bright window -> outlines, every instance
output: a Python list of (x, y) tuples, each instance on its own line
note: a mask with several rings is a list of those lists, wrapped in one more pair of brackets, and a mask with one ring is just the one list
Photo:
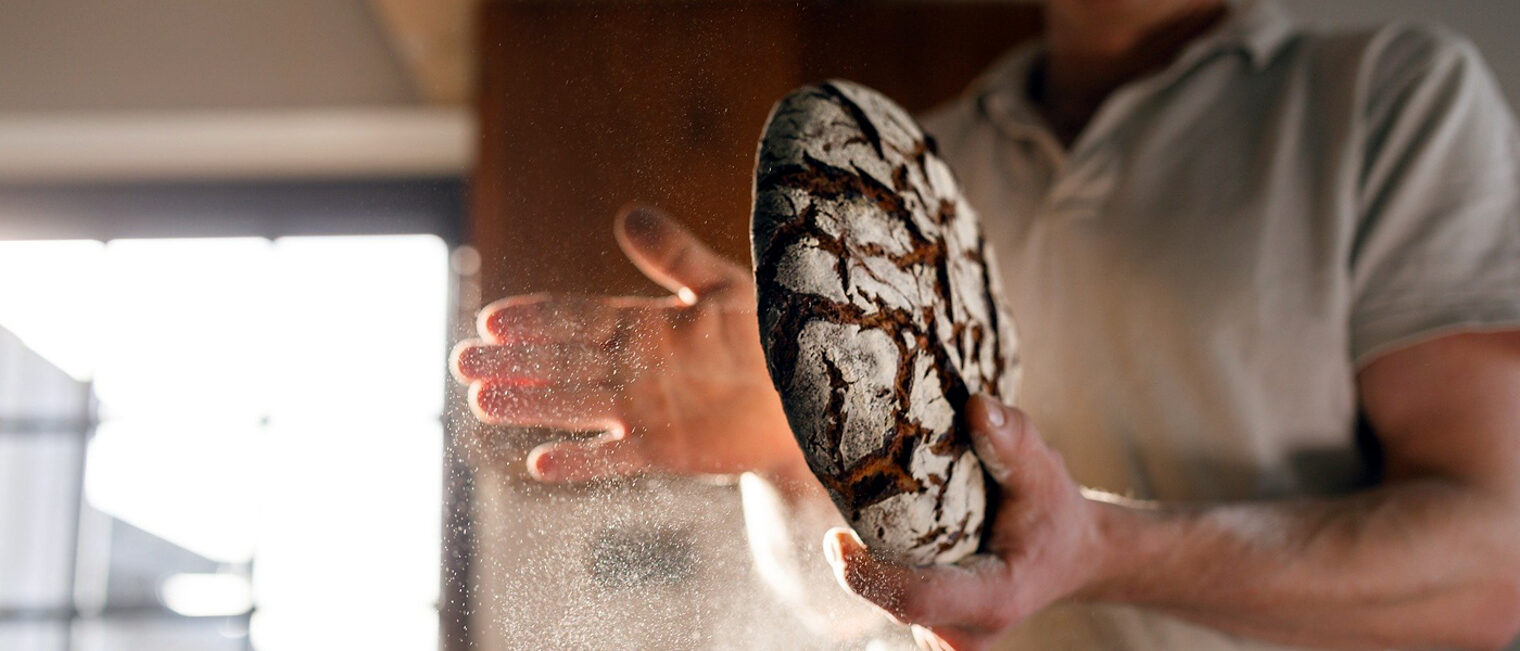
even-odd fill
[(0, 649), (429, 649), (437, 647), (443, 452), (442, 415), (447, 322), (448, 248), (433, 235), (382, 235), (0, 242)]

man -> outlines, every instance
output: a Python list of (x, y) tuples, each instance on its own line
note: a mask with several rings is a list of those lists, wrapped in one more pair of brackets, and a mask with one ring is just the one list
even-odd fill
[[(999, 253), (1022, 351), (1021, 411), (977, 397), (967, 406), (974, 444), (1003, 494), (984, 554), (956, 566), (906, 568), (877, 559), (845, 530), (829, 531), (823, 549), (841, 582), (913, 629), (928, 647), (1232, 649), (1295, 646), (1501, 647), (1520, 631), (1520, 314), (1520, 135), (1472, 46), (1443, 32), (1403, 28), (1334, 35), (1301, 34), (1270, 4), (1227, 5), (1220, 0), (1050, 0), (1044, 41), (1015, 53), (927, 123), (958, 174)], [(658, 215), (636, 210), (618, 221), (619, 242), (644, 271), (679, 295), (664, 301), (513, 298), (485, 310), (482, 343), (461, 347), (455, 365), (486, 420), (609, 428), (597, 442), (544, 445), (530, 456), (530, 470), (549, 482), (637, 472), (754, 472), (798, 510), (821, 499), (789, 437), (760, 360), (748, 272), (717, 257)]]

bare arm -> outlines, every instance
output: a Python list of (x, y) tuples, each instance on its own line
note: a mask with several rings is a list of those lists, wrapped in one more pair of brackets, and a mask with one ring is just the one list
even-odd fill
[(1116, 575), (1095, 596), (1166, 608), (1190, 619), (1251, 635), (1297, 643), (1349, 646), (1412, 644), (1491, 648), (1509, 643), (1520, 626), (1520, 386), (1520, 333), (1447, 337), (1391, 354), (1372, 363), (1358, 377), (1363, 406), (1386, 450), (1388, 481), (1376, 489), (1346, 498), (1143, 512), (1114, 506), (1103, 509), (1113, 536), (1128, 541), (1127, 552), (1115, 555)]
[[(994, 640), (999, 632), (1054, 601), (1066, 599), (1118, 601), (1164, 610), (1214, 627), (1280, 642), (1337, 647), (1412, 646), (1501, 647), (1520, 629), (1520, 431), (1520, 332), (1450, 336), (1413, 346), (1372, 362), (1358, 377), (1363, 406), (1385, 448), (1388, 480), (1378, 488), (1346, 497), (1188, 507), (1136, 504), (1082, 493), (1019, 412), (979, 401), (974, 436), (1009, 499), (998, 513), (988, 555), (959, 567), (905, 568), (878, 561), (845, 534), (827, 538), (837, 570), (853, 589), (903, 620), (926, 627), (925, 640), (958, 648), (977, 648)], [(978, 415), (1003, 410), (1003, 426)]]

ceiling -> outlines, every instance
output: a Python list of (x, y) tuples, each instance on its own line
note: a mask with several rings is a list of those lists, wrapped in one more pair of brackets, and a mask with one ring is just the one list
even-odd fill
[(474, 127), (468, 105), (471, 0), (0, 0), (0, 184), (187, 179), (364, 177), (460, 174), (472, 165)]
[(468, 81), (466, 51), (471, 0), (46, 0), (0, 0), (0, 113), (19, 113), (344, 107), (461, 103), (467, 95)]
[[(348, 107), (463, 106), (470, 90), (473, 0), (0, 0), (0, 114), (69, 112)], [(1436, 4), (1420, 0), (1285, 0), (1292, 12), (1307, 22), (1358, 23), (1410, 20), (1445, 22), (1470, 35), (1486, 53), (1502, 80), (1511, 82), (1520, 65), (1520, 53), (1510, 35), (1520, 23), (1520, 13), (1512, 11), (1513, 0), (1453, 0)]]

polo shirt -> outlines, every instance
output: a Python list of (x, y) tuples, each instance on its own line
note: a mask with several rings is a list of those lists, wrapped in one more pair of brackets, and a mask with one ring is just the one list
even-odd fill
[[(1520, 136), (1495, 81), (1471, 43), (1440, 28), (1398, 25), (1357, 32), (1321, 33), (1300, 28), (1274, 3), (1235, 4), (1222, 22), (1187, 46), (1167, 67), (1115, 90), (1069, 149), (1052, 134), (1027, 96), (1029, 73), (1045, 46), (1038, 42), (1011, 52), (957, 99), (923, 121), (984, 221), (1019, 338), (1021, 385), (1016, 398), (1081, 484), (1139, 498), (1181, 502), (1233, 501), (1349, 492), (1377, 480), (1376, 443), (1358, 434), (1356, 372), (1383, 353), (1446, 333), (1520, 328)], [(1119, 605), (1059, 605), (1041, 613), (1016, 630), (1010, 644), (1019, 648), (1142, 649), (1275, 649), (1150, 611)]]

